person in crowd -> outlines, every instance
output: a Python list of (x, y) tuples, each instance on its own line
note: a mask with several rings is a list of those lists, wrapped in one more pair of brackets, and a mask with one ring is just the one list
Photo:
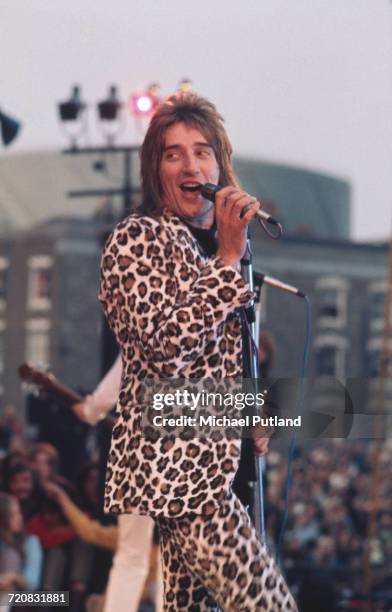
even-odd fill
[(19, 462), (15, 463), (11, 462), (10, 466), (4, 473), (3, 478), (4, 490), (14, 496), (18, 501), (20, 505), (25, 522), (40, 510), (41, 500), (40, 492), (36, 476), (30, 465), (26, 462)]
[(24, 449), (20, 449), (9, 451), (2, 457), (0, 465), (0, 478), (1, 488), (5, 488), (5, 484), (8, 478), (8, 474), (10, 470), (14, 465), (21, 464), (28, 464), (28, 455), (27, 450), (25, 447)]
[[(141, 166), (143, 199), (142, 210), (121, 222), (108, 239), (103, 254), (100, 298), (110, 326), (116, 336), (121, 351), (122, 377), (108, 463), (105, 510), (114, 513), (134, 513), (153, 517), (159, 525), (165, 589), (165, 610), (205, 610), (218, 605), (225, 610), (296, 610), (297, 606), (272, 558), (258, 536), (249, 516), (231, 488), (240, 455), (240, 440), (227, 438), (224, 433), (187, 440), (179, 436), (161, 436), (155, 431), (141, 432), (144, 407), (140, 395), (141, 383), (146, 380), (201, 378), (220, 380), (242, 376), (240, 311), (254, 297), (237, 269), (246, 248), (247, 226), (259, 208), (257, 200), (239, 188), (233, 172), (230, 145), (221, 117), (211, 103), (195, 94), (183, 93), (172, 97), (160, 106), (151, 120), (141, 151)], [(201, 186), (206, 183), (219, 184), (222, 188), (216, 195), (215, 206), (201, 195)]]
[[(58, 503), (46, 495), (43, 496), (40, 510), (26, 523), (26, 530), (30, 533), (38, 536), (44, 550), (44, 563), (42, 581), (42, 589), (52, 591), (61, 590), (65, 585), (69, 585), (69, 589), (71, 593), (71, 608), (76, 611), (86, 592), (92, 566), (93, 556), (93, 548), (78, 538), (74, 528), (70, 525)], [(48, 480), (43, 483), (44, 490), (52, 481)]]
[(45, 485), (50, 481), (64, 486), (70, 495), (74, 492), (74, 487), (58, 473), (58, 454), (55, 448), (47, 443), (37, 443), (23, 453), (24, 463), (16, 463), (5, 457), (4, 489), (16, 497), (22, 509), (26, 532), (31, 536), (38, 540), (43, 551), (42, 574), (42, 587), (46, 590), (59, 590), (65, 586), (71, 591), (71, 608), (76, 610), (84, 597), (88, 584), (92, 567), (93, 555), (92, 547), (78, 539), (74, 530), (65, 517), (59, 505), (45, 494)]
[(98, 497), (98, 466), (97, 462), (89, 462), (82, 467), (76, 481), (76, 500), (79, 507), (85, 512), (93, 517), (97, 515), (99, 509), (100, 501)]
[(4, 408), (0, 417), (0, 451), (7, 452), (23, 449), (25, 445), (25, 428), (23, 419), (17, 412), (16, 407), (12, 404), (7, 404)]
[[(9, 494), (0, 491), (0, 591), (34, 590), (39, 588), (42, 564), (42, 550), (38, 538), (24, 533), (23, 518), (18, 500)], [(7, 610), (8, 603), (4, 598), (0, 605), (2, 610)]]
[(57, 450), (53, 445), (46, 442), (37, 442), (28, 450), (28, 458), (31, 466), (37, 475), (39, 484), (42, 486), (46, 481), (54, 481), (65, 486), (70, 486), (64, 478), (59, 475), (59, 471), (60, 467), (59, 462), (59, 454)]

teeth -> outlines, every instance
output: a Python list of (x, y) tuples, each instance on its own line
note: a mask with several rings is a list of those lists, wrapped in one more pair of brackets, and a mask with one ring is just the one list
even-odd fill
[(183, 190), (194, 191), (199, 190), (201, 186), (200, 185), (199, 183), (187, 183), (180, 185), (180, 187)]

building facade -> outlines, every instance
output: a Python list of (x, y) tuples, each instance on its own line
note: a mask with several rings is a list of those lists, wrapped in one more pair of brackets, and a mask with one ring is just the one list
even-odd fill
[[(56, 219), (11, 239), (0, 240), (0, 367), (2, 404), (23, 402), (17, 370), (20, 363), (27, 361), (50, 368), (61, 381), (75, 389), (90, 391), (99, 379), (102, 361), (101, 335), (102, 321), (100, 306), (97, 300), (100, 250), (105, 228), (101, 222), (81, 219)], [(270, 275), (297, 287), (307, 295), (312, 305), (312, 340), (308, 376), (331, 376), (339, 379), (376, 377), (379, 366), (384, 317), (384, 303), (387, 286), (387, 244), (368, 244), (295, 237), (286, 237), (279, 241), (269, 240), (256, 223), (252, 228), (255, 271)], [(276, 357), (273, 372), (277, 377), (296, 377), (300, 375), (305, 337), (306, 310), (303, 299), (264, 284), (261, 293), (260, 312), (260, 329), (269, 331), (276, 341)]]
[(86, 391), (92, 388), (100, 374), (101, 365), (100, 356), (101, 312), (97, 297), (98, 286), (101, 225), (92, 221), (67, 219), (58, 219), (41, 225), (32, 230), (17, 235), (12, 240), (4, 239), (0, 240), (0, 276), (1, 280), (0, 319), (0, 347), (1, 405), (14, 404), (21, 410), (24, 402), (18, 372), (19, 365), (26, 361), (44, 369), (48, 368), (64, 383), (72, 388)]
[[(17, 369), (20, 363), (27, 361), (49, 367), (60, 380), (75, 389), (90, 391), (99, 379), (103, 360), (101, 339), (102, 317), (97, 297), (100, 253), (103, 235), (121, 213), (121, 202), (117, 196), (83, 200), (67, 199), (66, 190), (90, 187), (108, 188), (121, 174), (121, 156), (109, 154), (98, 164), (96, 159), (48, 154), (34, 154), (0, 160), (0, 177), (6, 165), (8, 181), (0, 188), (0, 217), (3, 231), (0, 240), (0, 401), (3, 408), (8, 403), (15, 403), (23, 410), (23, 399)], [(349, 186), (346, 181), (305, 170), (247, 160), (235, 160), (236, 171), (245, 189), (263, 199), (267, 208), (283, 222), (284, 234), (280, 242), (268, 239), (256, 223), (252, 228), (255, 271), (276, 277), (297, 287), (308, 295), (313, 307), (311, 355), (308, 372), (312, 376), (334, 376), (342, 379), (375, 377), (379, 367), (383, 328), (383, 311), (387, 285), (387, 244), (360, 244), (349, 241)], [(277, 346), (274, 375), (290, 377), (300, 375), (305, 332), (305, 309), (303, 300), (270, 287), (264, 287), (261, 292), (260, 329), (271, 331)], [(132, 183), (137, 190), (138, 161), (135, 155), (132, 164)], [(4, 185), (14, 186), (4, 191)]]

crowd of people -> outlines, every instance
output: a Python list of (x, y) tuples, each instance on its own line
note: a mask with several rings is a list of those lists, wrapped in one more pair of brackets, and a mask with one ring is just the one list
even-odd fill
[[(72, 482), (63, 476), (59, 454), (55, 447), (47, 442), (33, 442), (23, 435), (23, 424), (19, 416), (7, 412), (5, 418), (0, 419), (0, 436), (2, 441), (0, 452), (0, 588), (5, 591), (30, 590), (70, 590), (70, 607), (74, 612), (84, 610), (87, 596), (106, 587), (97, 578), (101, 573), (102, 558), (96, 554), (99, 548), (114, 552), (117, 542), (116, 525), (101, 525), (99, 518), (102, 512), (98, 497), (98, 467), (96, 461), (90, 461), (81, 467), (77, 478)], [(154, 575), (149, 580), (149, 589), (154, 589)], [(148, 600), (148, 584), (144, 599)], [(2, 601), (2, 608), (6, 610), (6, 602)]]
[[(374, 444), (367, 441), (337, 439), (298, 446), (293, 465), (293, 482), (290, 495), (289, 516), (282, 553), (288, 571), (299, 576), (312, 571), (336, 586), (341, 594), (365, 591), (366, 567), (370, 568), (373, 590), (391, 591), (392, 577), (392, 445), (385, 443), (380, 456), (378, 480), (375, 496), (372, 488), (374, 475), (373, 464)], [(268, 455), (267, 528), (271, 541), (276, 542), (284, 506), (284, 487), (287, 471), (287, 462), (283, 453), (273, 449)], [(368, 535), (370, 512), (375, 513), (376, 525), (374, 538), (369, 542)]]
[[(78, 480), (70, 483), (62, 475), (57, 451), (50, 443), (31, 442), (22, 435), (23, 426), (18, 417), (8, 415), (0, 421), (1, 454), (0, 529), (0, 589), (63, 589), (71, 591), (72, 606), (75, 612), (83, 610), (86, 596), (97, 590), (94, 581), (94, 542), (113, 552), (116, 547), (117, 529), (115, 525), (100, 528), (97, 518), (101, 508), (97, 499), (97, 465), (90, 462), (82, 467)], [(369, 513), (371, 509), (372, 463), (373, 444), (363, 441), (330, 440), (311, 444), (299, 444), (293, 463), (293, 482), (291, 490), (288, 520), (281, 555), (286, 574), (298, 590), (304, 582), (309, 585), (309, 573), (321, 580), (327, 591), (336, 590), (337, 599), (350, 598), (350, 592), (362, 593), (364, 586), (364, 561), (366, 553)], [(377, 521), (376, 536), (370, 547), (370, 565), (373, 576), (373, 589), (381, 592), (389, 590), (392, 579), (392, 446), (385, 443), (380, 458), (380, 484), (376, 501)], [(266, 457), (266, 483), (265, 492), (267, 536), (271, 550), (276, 548), (284, 509), (284, 492), (287, 473), (287, 447), (273, 441)], [(148, 587), (153, 593), (156, 568), (152, 567)], [(148, 602), (149, 595), (147, 588), (143, 599)]]

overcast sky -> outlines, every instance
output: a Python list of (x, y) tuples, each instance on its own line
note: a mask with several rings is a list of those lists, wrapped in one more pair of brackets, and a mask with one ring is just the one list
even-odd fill
[[(152, 81), (160, 82), (164, 96), (175, 90), (179, 79), (188, 75), (193, 81), (195, 89), (215, 102), (225, 118), (236, 153), (271, 161), (297, 165), (349, 179), (352, 186), (352, 237), (363, 240), (386, 238), (391, 224), (392, 196), (392, 0), (131, 0), (0, 0), (1, 41), (0, 103), (3, 110), (23, 120), (23, 131), (11, 149), (1, 155), (41, 149), (59, 149), (67, 143), (57, 123), (55, 103), (66, 98), (73, 83), (81, 83), (85, 99), (93, 104), (103, 98), (109, 84), (118, 84), (123, 99)], [(101, 138), (91, 111), (89, 144), (98, 144)], [(131, 119), (123, 139), (130, 143), (141, 140)]]

